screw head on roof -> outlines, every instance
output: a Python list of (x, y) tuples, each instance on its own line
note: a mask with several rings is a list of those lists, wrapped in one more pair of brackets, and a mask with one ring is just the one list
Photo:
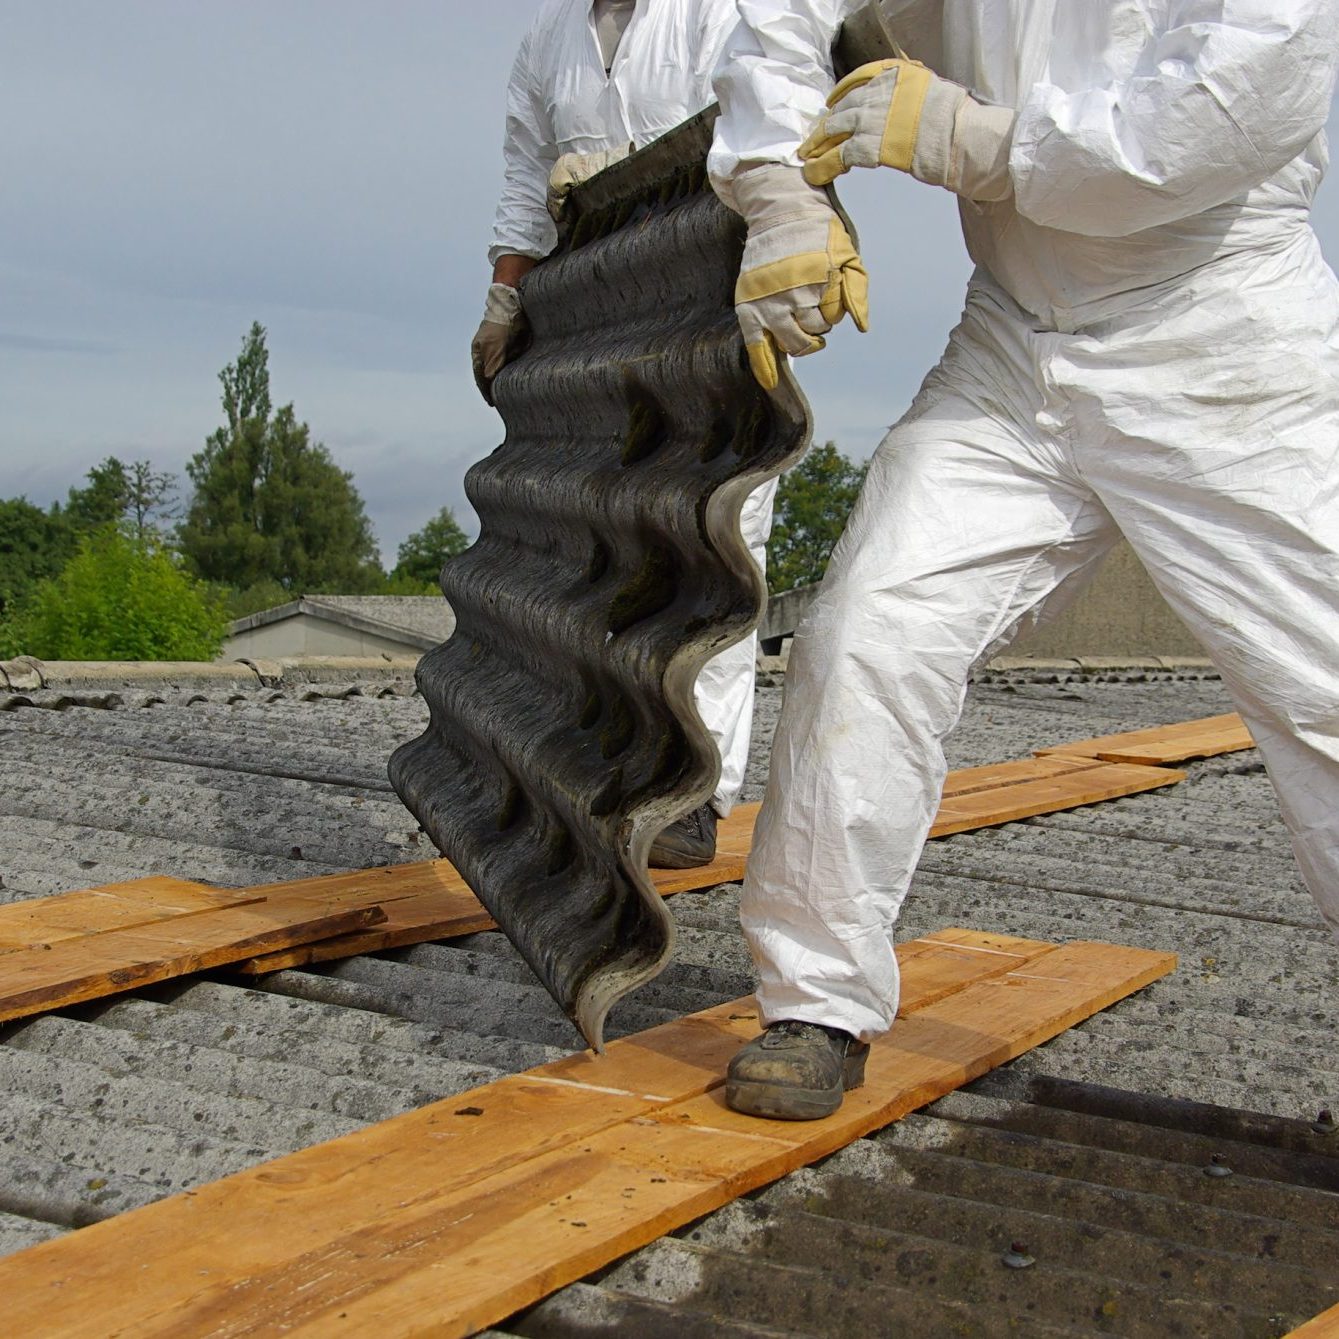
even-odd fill
[(1332, 1112), (1328, 1109), (1321, 1109), (1311, 1127), (1314, 1133), (1324, 1136), (1333, 1135), (1339, 1127)]
[(1215, 1153), (1211, 1157), (1210, 1162), (1204, 1169), (1204, 1175), (1216, 1178), (1224, 1178), (1233, 1175), (1232, 1167), (1228, 1166), (1223, 1155)]
[(1007, 1268), (1018, 1270), (1030, 1268), (1036, 1263), (1035, 1257), (1029, 1253), (1025, 1243), (1014, 1241), (1000, 1259), (1002, 1263)]

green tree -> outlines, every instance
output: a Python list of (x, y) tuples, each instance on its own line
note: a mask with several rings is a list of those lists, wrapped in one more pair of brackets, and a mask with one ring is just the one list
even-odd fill
[(864, 479), (867, 466), (852, 464), (831, 441), (810, 450), (800, 463), (783, 475), (776, 496), (773, 527), (767, 547), (769, 592), (775, 593), (820, 580), (832, 551), (843, 530)]
[(210, 660), (219, 654), (228, 623), (221, 599), (181, 569), (173, 557), (154, 540), (140, 541), (109, 524), (81, 538), (76, 552), (57, 577), (42, 581), (14, 618), (6, 620), (3, 649), (9, 654), (28, 654), (52, 660)]
[(220, 373), (225, 422), (186, 467), (195, 489), (177, 539), (192, 570), (205, 579), (242, 590), (272, 580), (293, 594), (308, 591), (359, 593), (376, 590), (384, 579), (377, 558), (374, 536), (350, 474), (338, 468), (323, 445), (311, 442), (309, 427), (297, 420), (292, 404), (272, 410), (265, 329), (255, 322), (244, 339), (238, 360)]
[(0, 500), (0, 616), (12, 616), (16, 608), (42, 580), (56, 575), (67, 559), (73, 543), (68, 525), (59, 512), (49, 513), (21, 498)]
[(121, 520), (126, 508), (129, 487), (126, 466), (113, 455), (87, 472), (87, 486), (70, 488), (63, 512), (53, 507), (53, 513), (61, 514), (76, 534), (87, 532)]
[(125, 468), (125, 488), (122, 523), (129, 533), (141, 541), (156, 537), (162, 537), (166, 529), (166, 523), (175, 515), (176, 476), (168, 472), (155, 472), (147, 460), (140, 460)]
[(57, 503), (45, 512), (22, 498), (0, 500), (0, 616), (12, 616), (41, 580), (56, 576), (75, 551), (82, 536), (114, 523), (141, 540), (160, 536), (163, 521), (171, 514), (171, 499), (176, 487), (174, 475), (154, 471), (148, 461), (137, 461), (127, 466), (113, 455), (88, 471), (86, 485), (70, 488), (64, 505)]
[(413, 583), (435, 587), (443, 565), (447, 559), (464, 551), (470, 543), (449, 507), (444, 507), (419, 530), (408, 536), (398, 549), (396, 565), (391, 574), (392, 583)]

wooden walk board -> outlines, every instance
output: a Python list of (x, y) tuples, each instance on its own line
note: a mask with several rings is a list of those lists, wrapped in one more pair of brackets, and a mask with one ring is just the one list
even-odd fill
[(347, 933), (376, 923), (385, 914), (375, 905), (342, 905), (325, 898), (264, 895), (256, 890), (215, 890), (173, 879), (150, 879), (0, 907), (0, 1023), (233, 962), (261, 951), (285, 947), (309, 939)]
[[(258, 974), (494, 929), (495, 923), (448, 860), (442, 859), (232, 890), (215, 890), (173, 879), (152, 879), (0, 907), (0, 1021), (97, 997), (193, 971), (226, 964), (246, 974)], [(1171, 785), (1185, 774), (1165, 768), (1110, 762), (1080, 752), (1055, 754), (950, 772), (930, 837), (942, 837)], [(740, 805), (718, 828), (718, 854), (712, 864), (690, 871), (651, 870), (652, 881), (663, 896), (742, 879), (759, 805)], [(1232, 717), (1167, 728), (1193, 740)]]
[(1328, 1310), (1289, 1334), (1286, 1339), (1339, 1339), (1339, 1305)]
[[(1182, 779), (1184, 774), (1171, 770), (1114, 765), (1085, 757), (1028, 759), (954, 771), (947, 777), (940, 809), (930, 837), (941, 837), (1168, 786)], [(497, 928), (448, 861), (435, 861), (304, 881), (312, 887), (356, 886), (359, 880), (376, 880), (366, 894), (386, 909), (387, 921), (373, 929), (246, 959), (237, 966), (241, 972), (256, 974)], [(650, 870), (652, 882), (663, 896), (742, 879), (760, 805), (738, 805), (719, 826), (717, 856), (710, 865), (690, 870)], [(265, 894), (291, 884), (253, 890)]]
[[(236, 969), (248, 974), (256, 974), (495, 929), (496, 924), (448, 860), (438, 860), (302, 881), (313, 892), (332, 885), (365, 886), (366, 897), (384, 907), (387, 920), (373, 928), (246, 959)], [(691, 870), (649, 870), (653, 884), (663, 897), (742, 879), (759, 805), (737, 806), (729, 817), (719, 823), (716, 858), (709, 864)], [(294, 884), (278, 884), (253, 891), (274, 892)]]
[(1198, 758), (1217, 756), (1254, 747), (1254, 742), (1242, 718), (1236, 712), (1222, 715), (1078, 741), (1038, 750), (1037, 757), (1053, 758), (1060, 756), (1086, 757), (1110, 762), (1152, 766), (1160, 766)]
[(260, 900), (252, 891), (216, 889), (168, 877), (153, 877), (79, 892), (0, 905), (0, 954), (157, 922), (173, 917), (246, 904)]
[[(1184, 780), (1185, 773), (1168, 769), (1082, 760), (1086, 765), (1030, 776), (1021, 773), (1016, 783), (951, 795), (946, 791), (929, 836), (935, 838), (1070, 809), (1163, 787)], [(1048, 758), (1034, 761), (1049, 765), (1056, 760)]]
[(612, 1044), (603, 1057), (585, 1053), (515, 1076), (0, 1259), (0, 1286), (10, 1330), (66, 1336), (301, 1335), (467, 1335), (729, 1200), (827, 1154), (1030, 1048), (1173, 969), (1170, 955), (1087, 942), (1062, 947), (954, 930), (903, 946), (904, 1010), (892, 1032), (873, 1047), (866, 1084), (826, 1121), (793, 1124), (742, 1118), (724, 1109), (719, 1088), (727, 1056), (758, 1028), (752, 999), (736, 1001)]

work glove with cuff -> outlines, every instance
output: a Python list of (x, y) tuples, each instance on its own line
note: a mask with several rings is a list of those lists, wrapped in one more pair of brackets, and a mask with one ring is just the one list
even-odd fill
[(807, 182), (823, 187), (852, 167), (890, 166), (971, 200), (982, 202), (1006, 200), (1013, 193), (1008, 164), (1016, 115), (1010, 108), (981, 104), (962, 87), (907, 59), (889, 59), (862, 65), (839, 82), (827, 99), (829, 108), (799, 150)]
[(588, 154), (566, 153), (558, 158), (550, 173), (547, 194), (547, 209), (555, 223), (559, 221), (566, 200), (572, 189), (585, 182), (610, 166), (628, 157), (634, 147), (630, 144)]
[(798, 357), (824, 348), (823, 335), (849, 313), (860, 331), (868, 329), (868, 278), (855, 246), (826, 193), (806, 183), (800, 168), (777, 164), (767, 164), (748, 169), (730, 183), (735, 205), (749, 226), (735, 294), (736, 309), (753, 373), (764, 389), (773, 390), (779, 383), (779, 352)]
[(495, 282), (489, 287), (483, 320), (472, 342), (471, 351), (474, 376), (481, 395), (490, 406), (494, 404), (491, 388), (494, 379), (507, 363), (519, 353), (528, 329), (518, 288)]

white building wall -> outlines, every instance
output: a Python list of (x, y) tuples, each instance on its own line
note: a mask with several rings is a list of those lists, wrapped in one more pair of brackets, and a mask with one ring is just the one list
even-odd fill
[(394, 658), (417, 657), (424, 653), (420, 646), (348, 627), (306, 614), (297, 614), (290, 617), (236, 634), (225, 641), (219, 658), (226, 660), (249, 658), (277, 659), (298, 656), (390, 656)]

